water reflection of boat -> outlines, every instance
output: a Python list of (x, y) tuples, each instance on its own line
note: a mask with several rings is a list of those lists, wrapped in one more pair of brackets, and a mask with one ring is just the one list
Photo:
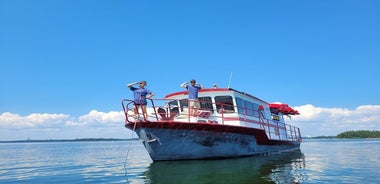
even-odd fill
[(188, 95), (187, 91), (183, 91), (169, 94), (163, 99), (150, 99), (148, 106), (151, 111), (148, 116), (143, 116), (134, 105), (134, 101), (126, 99), (122, 101), (122, 106), (125, 113), (125, 126), (129, 129), (137, 133), (153, 161), (197, 159), (207, 159), (250, 156), (258, 154), (268, 153), (289, 150), (299, 148), (302, 141), (300, 129), (285, 122), (285, 118), (300, 113), (286, 104), (274, 103), (269, 103), (254, 96), (229, 88), (206, 88), (199, 91), (199, 108), (193, 109), (188, 107), (192, 101), (188, 102)]
[(146, 183), (163, 183), (167, 184), (171, 183), (175, 184), (184, 183), (298, 183), (306, 180), (306, 176), (302, 170), (305, 168), (305, 162), (303, 153), (299, 149), (289, 152), (277, 153), (269, 155), (265, 155), (249, 157), (228, 159), (206, 160), (171, 161), (155, 162), (151, 163), (148, 169), (144, 174), (146, 178)]

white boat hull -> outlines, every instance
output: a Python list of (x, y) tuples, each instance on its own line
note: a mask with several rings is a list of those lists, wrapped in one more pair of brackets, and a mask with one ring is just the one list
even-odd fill
[[(299, 148), (301, 142), (295, 141), (283, 141), (269, 140), (259, 133), (263, 130), (248, 128), (252, 130), (251, 134), (247, 132), (250, 130), (244, 130), (248, 133), (236, 133), (242, 130), (242, 129), (233, 130), (232, 132), (226, 131), (229, 127), (224, 126), (225, 130), (223, 129), (223, 125), (217, 125), (199, 124), (193, 129), (189, 129), (178, 123), (175, 125), (171, 123), (172, 126), (166, 126), (170, 123), (164, 124), (162, 127), (141, 127), (136, 129), (135, 130), (153, 161), (175, 160), (196, 159), (224, 158), (231, 157), (241, 157), (289, 150)], [(150, 123), (141, 123), (142, 126)], [(258, 131), (258, 135), (254, 134)], [(257, 140), (259, 139), (267, 139), (265, 140)]]

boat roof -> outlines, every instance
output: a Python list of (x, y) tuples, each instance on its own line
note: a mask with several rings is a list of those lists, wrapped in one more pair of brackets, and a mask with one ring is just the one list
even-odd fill
[[(291, 107), (287, 104), (279, 103), (269, 103), (265, 101), (247, 93), (230, 88), (204, 88), (199, 90), (199, 94), (202, 95), (202, 93), (223, 92), (237, 93), (242, 95), (248, 97), (258, 100), (264, 103), (269, 105), (271, 112), (277, 113), (279, 112), (285, 115), (299, 115), (300, 113), (296, 110)], [(177, 96), (187, 95), (188, 93), (188, 91), (181, 91), (177, 92), (171, 93), (165, 96), (165, 99), (169, 99), (174, 98)]]
[[(269, 103), (261, 99), (247, 93), (236, 90), (232, 88), (203, 88), (199, 90), (199, 94), (200, 94), (208, 92), (235, 92), (248, 97), (253, 98), (257, 100), (261, 101), (267, 104), (269, 104)], [(188, 91), (181, 91), (177, 92), (171, 93), (165, 96), (165, 99), (169, 99), (175, 97), (175, 96), (184, 95), (188, 94)]]

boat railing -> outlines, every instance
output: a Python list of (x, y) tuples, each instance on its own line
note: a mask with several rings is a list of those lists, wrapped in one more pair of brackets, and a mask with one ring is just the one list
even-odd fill
[[(124, 99), (122, 102), (122, 106), (126, 119), (126, 123), (131, 123), (137, 121), (148, 121), (152, 122), (157, 121), (176, 121), (201, 122), (216, 123), (216, 119), (220, 118), (222, 124), (224, 119), (225, 114), (230, 114), (233, 112), (226, 110), (220, 110), (218, 113), (222, 115), (215, 115), (214, 110), (209, 108), (198, 108), (193, 115), (189, 115), (190, 111), (188, 106), (183, 106), (173, 105), (166, 102), (174, 100), (160, 99), (148, 99), (147, 110), (148, 118), (145, 119), (141, 108), (136, 108), (133, 100)], [(223, 106), (220, 108), (223, 109)]]
[[(126, 119), (126, 123), (133, 123), (139, 121), (159, 122), (166, 121), (172, 121), (194, 123), (232, 124), (230, 122), (241, 123), (231, 125), (244, 126), (266, 130), (265, 131), (269, 139), (284, 140), (301, 141), (301, 136), (298, 128), (281, 121), (266, 118), (262, 109), (252, 109), (234, 106), (229, 104), (215, 104), (211, 102), (199, 102), (204, 104), (207, 103), (209, 104), (206, 109), (205, 107), (197, 109), (193, 115), (189, 115), (189, 107), (176, 104), (167, 103), (170, 101), (174, 101), (177, 99), (148, 99), (147, 112), (148, 117), (146, 119), (143, 115), (142, 109), (138, 107), (135, 111), (135, 106), (133, 100), (123, 99), (122, 104), (123, 109)], [(213, 107), (217, 107), (216, 111)], [(240, 112), (238, 108), (241, 108)], [(178, 99), (179, 101), (183, 99)]]

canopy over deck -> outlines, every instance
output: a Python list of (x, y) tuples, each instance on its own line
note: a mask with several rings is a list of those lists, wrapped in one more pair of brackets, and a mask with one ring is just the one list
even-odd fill
[(280, 112), (281, 113), (285, 115), (299, 115), (300, 113), (296, 110), (292, 108), (287, 104), (277, 103), (270, 103), (269, 105), (271, 112), (276, 113)]

